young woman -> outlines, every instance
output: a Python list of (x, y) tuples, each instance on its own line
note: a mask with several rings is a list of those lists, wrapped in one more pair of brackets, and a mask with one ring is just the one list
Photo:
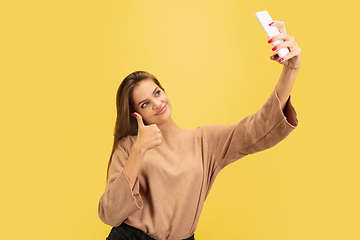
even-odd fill
[(194, 239), (194, 234), (204, 202), (219, 171), (229, 164), (245, 156), (274, 146), (287, 136), (298, 124), (295, 111), (290, 100), (290, 95), (295, 79), (300, 67), (301, 57), (301, 51), (294, 39), (286, 33), (285, 24), (276, 20), (273, 24), (279, 27), (280, 34), (270, 39), (269, 43), (280, 39), (284, 40), (275, 50), (287, 47), (292, 51), (282, 59), (275, 53), (269, 58), (283, 65), (283, 70), (276, 86), (266, 103), (255, 113), (232, 125), (215, 125), (199, 127), (194, 130), (181, 129), (171, 118), (172, 108), (171, 103), (164, 89), (155, 77), (147, 72), (137, 71), (127, 76), (120, 85), (117, 94), (117, 117), (114, 136), (114, 144), (108, 167), (108, 179), (105, 191), (100, 200), (98, 211), (100, 219), (105, 223), (113, 227), (107, 240), (142, 239), (176, 240), (187, 239)]

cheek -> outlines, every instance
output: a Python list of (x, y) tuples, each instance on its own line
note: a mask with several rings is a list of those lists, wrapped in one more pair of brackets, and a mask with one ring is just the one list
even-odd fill
[(143, 118), (145, 120), (152, 116), (153, 114), (152, 108), (151, 110), (149, 105), (148, 107), (143, 108), (139, 108), (139, 110), (138, 110), (141, 115)]
[(140, 114), (141, 109), (139, 107), (135, 106), (133, 109), (136, 110), (134, 111)]
[(165, 95), (164, 94), (161, 100), (164, 102), (170, 103), (168, 102), (170, 102), (167, 96)]
[(146, 119), (148, 114), (147, 112), (147, 108), (142, 108), (138, 106), (139, 107), (135, 107), (135, 111), (140, 114), (145, 121), (146, 121)]
[(166, 100), (166, 101), (169, 106), (171, 106), (171, 102), (170, 101), (167, 97)]

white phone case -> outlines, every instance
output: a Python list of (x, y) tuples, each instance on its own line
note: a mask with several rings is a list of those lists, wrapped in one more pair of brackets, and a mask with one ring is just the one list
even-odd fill
[[(255, 15), (259, 22), (262, 27), (267, 35), (269, 39), (276, 35), (280, 34), (280, 33), (276, 26), (269, 26), (270, 23), (273, 22), (273, 21), (268, 12), (266, 11), (259, 11), (261, 12), (256, 12)], [(280, 57), (282, 58), (288, 54), (290, 52), (288, 48), (287, 47), (285, 48), (279, 49), (277, 52)], [(273, 45), (274, 46), (279, 45), (278, 44), (283, 42), (283, 40), (279, 40), (277, 41), (272, 43)]]

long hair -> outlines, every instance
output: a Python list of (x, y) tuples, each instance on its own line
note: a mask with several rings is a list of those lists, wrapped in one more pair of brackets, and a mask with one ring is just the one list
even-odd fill
[(137, 120), (129, 115), (135, 111), (134, 104), (132, 97), (133, 90), (142, 80), (149, 79), (153, 80), (155, 84), (165, 92), (165, 91), (156, 77), (149, 73), (144, 71), (135, 71), (127, 76), (122, 82), (119, 87), (117, 91), (116, 99), (117, 115), (114, 132), (114, 139), (113, 146), (108, 165), (107, 170), (107, 175), (106, 182), (108, 182), (109, 172), (113, 154), (118, 145), (119, 141), (128, 136), (133, 136), (137, 135), (138, 129)]

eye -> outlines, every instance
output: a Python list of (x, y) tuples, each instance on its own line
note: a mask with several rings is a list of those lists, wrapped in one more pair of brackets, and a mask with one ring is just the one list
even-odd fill
[(160, 94), (160, 90), (156, 92), (155, 96), (161, 95)]
[(148, 104), (148, 102), (146, 102), (140, 106), (142, 107), (140, 108), (143, 108), (147, 106)]

